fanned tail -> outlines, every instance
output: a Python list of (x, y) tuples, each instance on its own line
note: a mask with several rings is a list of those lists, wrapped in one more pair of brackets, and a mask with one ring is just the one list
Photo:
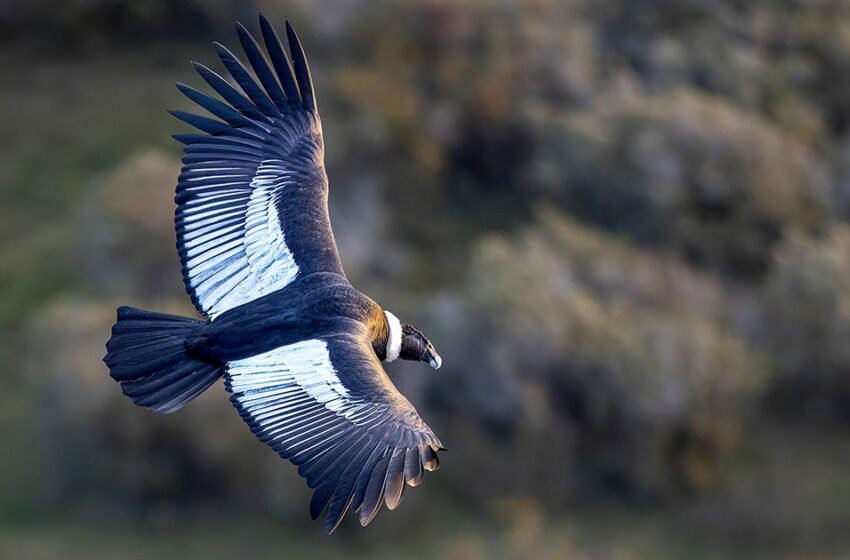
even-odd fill
[(160, 413), (170, 413), (176, 411), (211, 386), (224, 372), (222, 366), (193, 358), (187, 353), (185, 341), (197, 332), (204, 323), (200, 320), (162, 313), (147, 311), (125, 306), (117, 310), (118, 319), (112, 330), (112, 336), (106, 345), (107, 351), (104, 361), (109, 368), (111, 377), (120, 383), (122, 391), (136, 404)]

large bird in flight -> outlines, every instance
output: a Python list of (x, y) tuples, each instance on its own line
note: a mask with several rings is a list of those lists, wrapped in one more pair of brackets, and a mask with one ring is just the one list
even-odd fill
[(186, 146), (176, 192), (176, 234), (185, 286), (203, 320), (121, 307), (104, 360), (124, 393), (138, 405), (164, 414), (176, 411), (223, 377), (232, 402), (253, 433), (282, 457), (290, 460), (314, 491), (309, 511), (314, 519), (327, 510), (325, 529), (333, 532), (349, 509), (358, 514), (362, 525), (370, 523), (384, 502), (390, 510), (397, 506), (406, 485), (417, 486), (426, 471), (436, 470), (442, 445), (411, 404), (394, 386), (380, 362), (401, 359), (423, 361), (438, 369), (442, 360), (424, 335), (351, 286), (344, 274), (328, 216), (328, 183), (323, 161), (322, 129), (307, 60), (294, 30), (285, 24), (291, 63), (274, 28), (260, 15), (260, 26), (268, 57), (243, 25), (236, 28), (251, 70), (223, 45), (215, 43), (218, 55), (239, 89), (208, 67), (194, 62), (195, 68), (220, 99), (179, 83), (177, 88), (216, 119), (173, 110), (173, 115), (202, 132), (174, 136)]

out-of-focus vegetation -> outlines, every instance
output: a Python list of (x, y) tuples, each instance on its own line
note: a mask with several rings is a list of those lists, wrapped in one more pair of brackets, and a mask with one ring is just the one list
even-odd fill
[[(503, 558), (844, 558), (850, 555), (850, 119), (850, 1), (472, 1), (367, 2), (362, 0), (237, 2), (227, 0), (47, 1), (0, 0), (0, 319), (3, 392), (0, 398), (0, 558), (216, 558), (252, 556)], [(330, 539), (307, 517), (308, 490), (292, 468), (254, 440), (217, 386), (175, 416), (159, 417), (130, 405), (100, 363), (117, 304), (193, 314), (180, 280), (171, 213), (181, 150), (167, 136), (181, 128), (163, 109), (190, 107), (171, 85), (177, 80), (197, 84), (186, 61), (213, 61), (212, 39), (235, 45), (232, 20), (253, 24), (258, 8), (274, 19), (291, 18), (308, 48), (324, 122), (332, 218), (347, 272), (355, 285), (430, 335), (446, 361), (438, 374), (410, 364), (393, 364), (388, 371), (449, 448), (440, 471), (365, 531), (348, 522)]]

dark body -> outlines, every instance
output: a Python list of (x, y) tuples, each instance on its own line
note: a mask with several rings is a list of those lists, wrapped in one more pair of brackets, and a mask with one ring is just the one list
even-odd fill
[(197, 337), (187, 341), (187, 348), (195, 357), (214, 363), (224, 363), (256, 355), (309, 338), (319, 339), (339, 334), (361, 333), (371, 340), (373, 348), (379, 359), (384, 360), (388, 330), (387, 322), (382, 307), (354, 288), (343, 275), (321, 272), (300, 277), (282, 289), (227, 311), (205, 325)]

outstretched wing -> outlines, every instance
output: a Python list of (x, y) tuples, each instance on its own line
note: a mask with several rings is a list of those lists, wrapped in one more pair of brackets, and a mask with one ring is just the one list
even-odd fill
[(185, 146), (183, 164), (176, 191), (176, 220), (177, 242), (186, 288), (198, 310), (211, 317), (284, 287), (299, 276), (319, 271), (343, 273), (328, 215), (327, 202), (327, 179), (323, 164), (323, 142), (310, 73), (303, 50), (291, 26), (285, 24), (292, 61), (291, 67), (277, 34), (262, 15), (259, 23), (272, 66), (246, 28), (237, 24), (238, 35), (255, 77), (225, 46), (215, 43), (220, 58), (240, 90), (202, 64), (193, 63), (202, 78), (220, 95), (224, 102), (180, 83), (177, 88), (219, 120), (172, 110), (172, 114), (205, 133), (175, 135)]
[(394, 387), (368, 342), (354, 335), (342, 334), (320, 339), (306, 340), (246, 359), (230, 362), (227, 367), (226, 387), (232, 394), (231, 400), (256, 436), (284, 458), (293, 462), (314, 492), (310, 508), (314, 520), (327, 508), (325, 527), (331, 533), (349, 509), (358, 513), (361, 524), (365, 526), (374, 518), (383, 502), (393, 510), (401, 499), (405, 485), (417, 486), (427, 470), (435, 470), (439, 465), (436, 451), (443, 449), (440, 442), (411, 405)]

